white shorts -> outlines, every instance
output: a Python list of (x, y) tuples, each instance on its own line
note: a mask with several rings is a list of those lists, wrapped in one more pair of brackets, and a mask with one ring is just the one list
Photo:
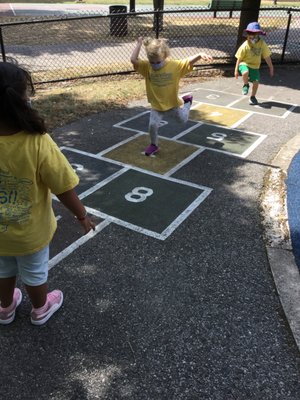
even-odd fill
[(23, 283), (29, 286), (38, 286), (43, 284), (47, 282), (48, 276), (49, 247), (47, 246), (39, 251), (33, 254), (21, 256), (0, 256), (0, 278), (8, 278), (13, 277), (19, 275)]

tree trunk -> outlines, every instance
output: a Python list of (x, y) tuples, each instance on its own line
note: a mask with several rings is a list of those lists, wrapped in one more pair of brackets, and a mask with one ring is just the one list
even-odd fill
[(249, 23), (258, 21), (260, 5), (261, 5), (261, 0), (243, 0), (238, 33), (238, 37), (236, 47), (236, 49), (242, 44), (245, 38), (243, 37), (243, 33)]

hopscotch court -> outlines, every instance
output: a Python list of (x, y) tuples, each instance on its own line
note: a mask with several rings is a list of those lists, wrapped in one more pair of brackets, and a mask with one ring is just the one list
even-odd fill
[[(257, 113), (279, 118), (287, 118), (297, 105), (277, 102), (261, 99), (258, 106), (248, 105), (248, 97), (219, 91), (199, 88), (193, 92), (194, 99), (188, 123), (182, 125), (174, 121), (163, 121), (159, 129), (160, 151), (155, 157), (147, 157), (141, 154), (149, 142), (148, 128), (149, 110), (117, 123), (114, 127), (133, 132), (131, 137), (101, 152), (94, 154), (85, 152), (78, 149), (63, 147), (61, 149), (78, 174), (81, 181), (76, 191), (97, 225), (96, 231), (83, 236), (79, 224), (69, 212), (54, 198), (53, 206), (58, 222), (58, 235), (52, 240), (50, 268), (109, 225), (113, 223), (159, 240), (166, 240), (184, 220), (204, 201), (208, 201), (212, 188), (180, 180), (171, 176), (205, 151), (221, 152), (234, 157), (245, 158), (258, 146), (262, 143), (266, 136), (258, 133), (239, 130), (239, 125)], [(66, 240), (61, 242), (59, 232), (67, 222), (70, 228)]]

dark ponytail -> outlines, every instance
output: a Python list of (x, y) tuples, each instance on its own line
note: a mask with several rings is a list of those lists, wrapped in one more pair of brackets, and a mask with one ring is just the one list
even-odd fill
[(27, 94), (27, 90), (30, 90), (32, 94), (34, 90), (30, 74), (26, 71), (18, 66), (7, 62), (0, 62), (0, 120), (10, 128), (14, 128), (25, 131), (32, 134), (44, 134), (46, 131), (46, 127), (43, 118), (39, 116), (38, 112), (32, 108), (28, 103)]

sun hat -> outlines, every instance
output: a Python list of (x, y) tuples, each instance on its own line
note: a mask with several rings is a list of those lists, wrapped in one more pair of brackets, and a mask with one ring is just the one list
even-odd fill
[(245, 28), (244, 33), (258, 33), (262, 35), (266, 35), (266, 31), (265, 33), (261, 28), (259, 23), (257, 22), (252, 22), (248, 24), (246, 30)]

